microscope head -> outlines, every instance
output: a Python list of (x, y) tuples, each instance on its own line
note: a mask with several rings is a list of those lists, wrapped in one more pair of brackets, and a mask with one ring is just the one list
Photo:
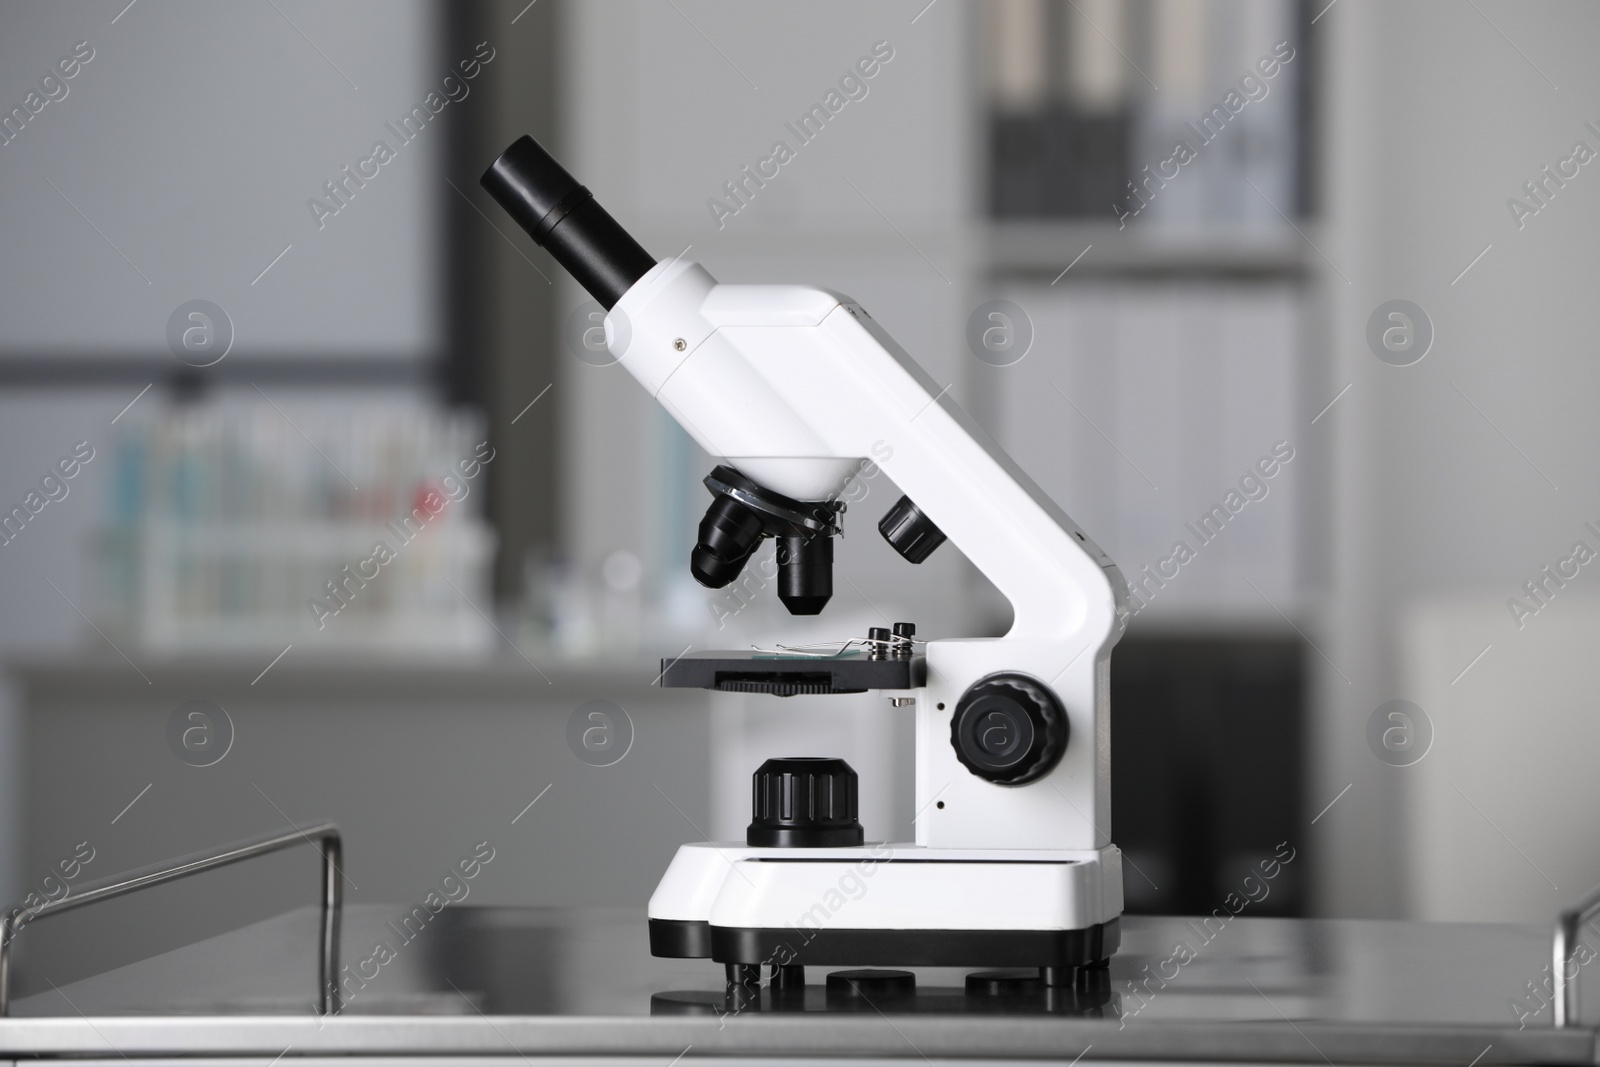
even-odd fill
[[(792, 615), (818, 615), (832, 595), (833, 536), (839, 532), (838, 518), (845, 505), (832, 501), (803, 502), (766, 488), (730, 466), (719, 466), (704, 480), (714, 499), (700, 525), (698, 542), (691, 555), (691, 572), (701, 585), (719, 589), (736, 580), (762, 541), (769, 536), (778, 541), (778, 596)], [(657, 262), (556, 160), (528, 135), (513, 143), (481, 177), (482, 186), (608, 312)], [(828, 472), (836, 464), (823, 463)]]

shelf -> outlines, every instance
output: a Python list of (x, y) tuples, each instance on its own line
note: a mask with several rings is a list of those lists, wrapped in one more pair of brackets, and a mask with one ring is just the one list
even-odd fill
[[(959, 226), (946, 225), (932, 230), (909, 224), (898, 232), (887, 226), (847, 226), (832, 220), (805, 219), (788, 225), (731, 225), (724, 230), (639, 226), (639, 241), (654, 254), (664, 259), (681, 255), (691, 261), (772, 261), (772, 268), (803, 282), (805, 272), (799, 264), (816, 261), (845, 263), (910, 261), (922, 265), (922, 256), (928, 256), (947, 274), (957, 269), (968, 232)], [(743, 277), (718, 280), (750, 281)]]
[(689, 260), (776, 259), (786, 264), (809, 260), (852, 262), (894, 260), (920, 261), (919, 253), (930, 257), (947, 273), (967, 273), (978, 278), (1032, 276), (1052, 281), (1089, 245), (1091, 251), (1075, 264), (1067, 277), (1194, 274), (1294, 278), (1322, 263), (1305, 237), (1286, 224), (1274, 228), (1163, 230), (1134, 224), (1120, 230), (1115, 220), (1044, 219), (973, 220), (966, 227), (935, 233), (912, 230), (902, 234), (854, 229), (752, 227), (721, 233), (661, 228), (645, 231), (645, 245), (667, 256), (687, 249)]
[(1155, 231), (1132, 226), (1120, 230), (1114, 221), (1040, 220), (1000, 220), (985, 227), (980, 246), (990, 277), (1038, 277), (1052, 281), (1071, 263), (1069, 278), (1120, 275), (1218, 274), (1292, 278), (1304, 273), (1316, 253), (1301, 235), (1288, 227), (1251, 233), (1238, 231)]
[(287, 699), (393, 703), (432, 700), (448, 705), (471, 701), (571, 702), (592, 697), (650, 696), (668, 701), (704, 701), (708, 696), (699, 690), (670, 693), (653, 686), (661, 668), (659, 658), (577, 661), (533, 657), (535, 666), (509, 650), (490, 656), (413, 655), (404, 658), (340, 653), (297, 646), (265, 672), (273, 654), (159, 657), (129, 649), (139, 670), (113, 654), (18, 657), (3, 663), (4, 672), (25, 695), (24, 707), (62, 700), (165, 701), (203, 696), (228, 706), (229, 700), (280, 701)]

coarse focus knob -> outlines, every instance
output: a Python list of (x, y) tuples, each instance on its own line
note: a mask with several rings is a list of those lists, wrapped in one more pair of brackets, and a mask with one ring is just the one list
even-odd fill
[(978, 776), (999, 785), (1019, 785), (1036, 780), (1055, 768), (1067, 746), (1070, 727), (1064, 710), (1053, 692), (1035, 679), (1016, 673), (999, 673), (985, 677), (972, 685), (961, 697), (952, 720), (952, 744), (961, 763)]
[(909, 562), (919, 564), (946, 540), (946, 536), (915, 504), (908, 496), (902, 496), (878, 524), (878, 529), (887, 542)]
[(753, 820), (747, 831), (747, 844), (752, 847), (834, 847), (860, 845), (864, 840), (864, 830), (858, 820), (858, 776), (844, 759), (811, 757), (770, 758), (753, 774)]

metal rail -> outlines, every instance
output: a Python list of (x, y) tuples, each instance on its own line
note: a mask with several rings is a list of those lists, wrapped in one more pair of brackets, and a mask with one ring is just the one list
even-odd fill
[(1566, 968), (1573, 963), (1577, 949), (1579, 927), (1600, 911), (1600, 886), (1597, 886), (1576, 904), (1560, 913), (1554, 927), (1552, 968), (1553, 972), (1553, 1008), (1554, 1026), (1560, 1028), (1577, 1025), (1578, 999), (1577, 966), (1569, 976)]
[(0, 1018), (8, 1014), (10, 999), (10, 960), (12, 943), (24, 925), (39, 917), (51, 915), (305, 843), (317, 844), (322, 857), (322, 906), (319, 957), (320, 1008), (323, 1014), (336, 1014), (340, 1007), (337, 981), (338, 947), (344, 878), (339, 863), (342, 852), (340, 833), (332, 822), (323, 823), (245, 840), (86, 884), (81, 890), (55, 900), (10, 910), (0, 926)]

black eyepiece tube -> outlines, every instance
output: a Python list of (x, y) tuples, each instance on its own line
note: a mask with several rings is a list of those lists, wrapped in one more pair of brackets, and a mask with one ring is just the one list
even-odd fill
[(594, 199), (589, 190), (581, 185), (529, 135), (514, 142), (483, 175), (479, 182), (530, 236), (547, 251), (608, 311), (628, 289), (657, 263)]

